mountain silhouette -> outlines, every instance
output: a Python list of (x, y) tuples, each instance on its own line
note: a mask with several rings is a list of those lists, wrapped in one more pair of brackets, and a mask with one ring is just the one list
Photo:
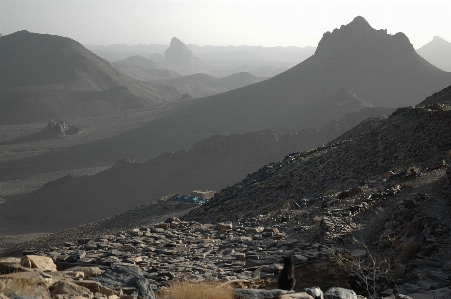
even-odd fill
[[(159, 105), (167, 94), (163, 95), (158, 89), (152, 88), (136, 80), (120, 74), (105, 60), (92, 53), (79, 43), (69, 38), (46, 34), (38, 34), (25, 31), (21, 31), (0, 37), (0, 93), (0, 117), (1, 123), (16, 123), (46, 121), (51, 118), (74, 117), (109, 114), (147, 105)], [(90, 105), (97, 106), (96, 112), (91, 112)], [(170, 98), (178, 98), (180, 94), (173, 94)], [(95, 92), (103, 93), (98, 96), (93, 96)], [(112, 96), (105, 98), (105, 93)], [(133, 98), (132, 104), (128, 99)]]
[[(324, 34), (314, 55), (287, 71), (264, 81), (213, 96), (194, 100), (191, 105), (149, 123), (135, 130), (110, 138), (36, 157), (18, 160), (13, 163), (0, 163), (5, 173), (15, 173), (24, 167), (30, 171), (30, 160), (39, 169), (85, 165), (90, 161), (95, 161), (101, 165), (111, 165), (121, 158), (140, 159), (152, 158), (165, 152), (189, 147), (195, 142), (216, 134), (244, 133), (256, 130), (273, 130), (285, 133), (292, 133), (313, 126), (319, 128), (341, 115), (332, 114), (311, 113), (315, 104), (321, 105), (322, 101), (342, 88), (347, 89), (368, 103), (377, 106), (394, 107), (417, 104), (434, 92), (448, 86), (451, 81), (451, 75), (433, 66), (417, 54), (405, 35), (401, 33), (390, 35), (383, 30), (375, 30), (361, 17), (357, 17), (349, 24)], [(332, 108), (322, 108), (334, 112)]]
[[(451, 75), (435, 67), (418, 55), (406, 36), (402, 33), (391, 35), (384, 30), (375, 30), (361, 17), (356, 17), (352, 22), (330, 32), (326, 32), (320, 42), (314, 55), (287, 71), (262, 82), (208, 98), (174, 116), (179, 121), (208, 110), (208, 115), (205, 121), (211, 120), (214, 124), (208, 128), (215, 133), (226, 133), (243, 132), (261, 129), (269, 129), (285, 132), (294, 132), (311, 125), (312, 120), (319, 122), (316, 116), (312, 118), (305, 108), (321, 100), (340, 89), (347, 88), (373, 106), (395, 107), (413, 105), (418, 103), (430, 94), (447, 86), (451, 81)], [(320, 125), (330, 120), (325, 118)]]
[(417, 49), (417, 53), (434, 65), (439, 68), (447, 72), (451, 72), (451, 43), (438, 36), (434, 36), (432, 41)]
[(180, 66), (184, 66), (191, 67), (194, 63), (194, 58), (192, 53), (190, 49), (182, 42), (178, 38), (174, 37), (171, 40), (169, 48), (165, 52), (165, 63)]

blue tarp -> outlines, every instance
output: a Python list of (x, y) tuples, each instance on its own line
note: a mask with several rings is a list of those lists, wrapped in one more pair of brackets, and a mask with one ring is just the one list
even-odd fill
[(189, 203), (196, 203), (201, 204), (206, 203), (206, 199), (205, 198), (201, 198), (189, 196), (181, 195), (183, 194), (177, 194), (174, 199), (177, 201)]

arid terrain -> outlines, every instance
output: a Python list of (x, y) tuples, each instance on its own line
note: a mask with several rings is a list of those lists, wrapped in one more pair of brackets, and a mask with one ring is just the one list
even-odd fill
[(78, 298), (115, 299), (146, 298), (181, 299), (175, 295), (176, 282), (195, 285), (218, 290), (223, 287), (230, 298), (381, 299), (451, 299), (451, 73), (445, 70), (448, 42), (437, 37), (417, 51), (404, 33), (389, 34), (386, 29), (375, 29), (360, 15), (345, 25), (324, 33), (317, 47), (194, 46), (173, 37), (168, 45), (135, 45), (85, 46), (68, 37), (20, 31), (0, 37), (0, 272), (0, 298), (62, 299)]

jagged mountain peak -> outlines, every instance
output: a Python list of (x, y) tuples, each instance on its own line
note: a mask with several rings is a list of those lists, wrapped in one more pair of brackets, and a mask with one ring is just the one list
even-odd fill
[(360, 30), (367, 29), (373, 29), (365, 18), (361, 16), (357, 16), (353, 19), (352, 23), (351, 21), (348, 25), (342, 25), (341, 27), (347, 26), (347, 27), (351, 28), (355, 28)]
[(174, 37), (171, 39), (170, 46), (185, 45), (181, 40), (176, 37)]
[(334, 56), (339, 55), (344, 52), (352, 53), (354, 57), (373, 56), (377, 53), (394, 52), (392, 51), (403, 52), (407, 51), (413, 53), (415, 51), (407, 36), (403, 33), (399, 32), (394, 35), (388, 34), (386, 29), (375, 30), (363, 17), (359, 16), (347, 25), (342, 25), (339, 29), (335, 29), (331, 32), (327, 31), (323, 36), (317, 47), (315, 54), (326, 56)]
[(181, 66), (191, 66), (194, 62), (194, 58), (192, 52), (182, 41), (175, 37), (174, 36), (171, 40), (169, 48), (165, 52), (165, 62), (169, 64)]

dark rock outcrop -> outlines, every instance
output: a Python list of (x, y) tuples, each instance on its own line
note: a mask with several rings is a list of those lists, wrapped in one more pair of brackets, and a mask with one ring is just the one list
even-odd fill
[(294, 256), (290, 255), (288, 256), (284, 256), (283, 258), (283, 262), (284, 266), (282, 270), (278, 279), (278, 288), (281, 289), (291, 291), (294, 287), (296, 283), (296, 280), (294, 274), (294, 266), (293, 257)]

